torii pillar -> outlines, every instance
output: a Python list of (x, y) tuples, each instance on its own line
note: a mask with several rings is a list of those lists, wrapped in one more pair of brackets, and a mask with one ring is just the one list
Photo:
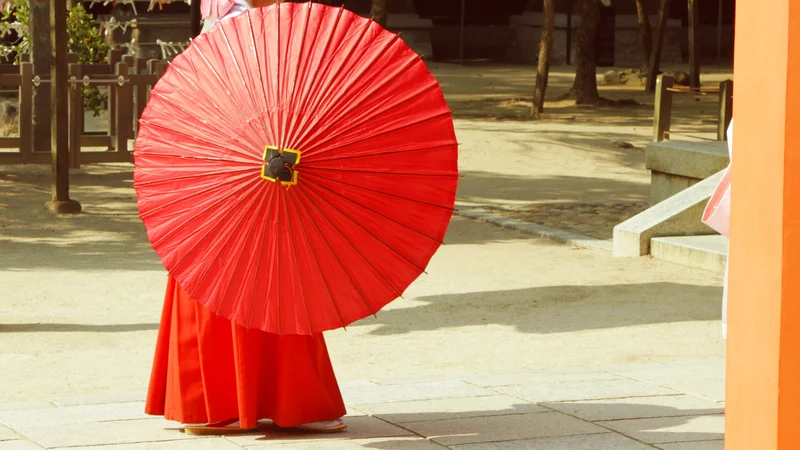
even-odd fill
[(734, 131), (729, 302), (727, 355), (726, 416), (725, 450), (800, 450), (800, 57), (800, 0), (737, 0), (736, 13)]

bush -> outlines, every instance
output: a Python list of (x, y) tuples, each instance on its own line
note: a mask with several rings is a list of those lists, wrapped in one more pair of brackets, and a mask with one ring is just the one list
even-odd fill
[[(80, 3), (70, 8), (67, 21), (68, 50), (76, 55), (80, 64), (102, 64), (106, 59), (110, 49), (100, 34), (98, 25), (92, 15), (88, 13)], [(9, 7), (3, 14), (4, 30), (14, 30), (16, 37), (11, 45), (5, 45), (4, 54), (16, 54), (15, 62), (19, 63), (20, 55), (28, 52), (30, 47), (29, 14), (30, 9), (29, 0), (12, 0)], [(107, 95), (102, 94), (96, 86), (84, 88), (83, 95), (84, 108), (93, 111), (95, 116), (99, 115), (103, 110), (107, 109), (108, 100)]]

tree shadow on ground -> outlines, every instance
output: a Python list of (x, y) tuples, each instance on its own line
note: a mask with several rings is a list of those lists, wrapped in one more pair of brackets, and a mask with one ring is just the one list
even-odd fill
[(351, 327), (367, 326), (376, 327), (370, 335), (390, 335), (492, 324), (510, 326), (523, 333), (548, 334), (664, 323), (719, 320), (721, 309), (721, 288), (664, 282), (655, 283), (582, 286), (552, 286), (502, 291), (478, 292), (421, 297), (413, 299), (425, 304), (408, 308), (383, 310), (374, 318), (368, 318), (355, 323)]

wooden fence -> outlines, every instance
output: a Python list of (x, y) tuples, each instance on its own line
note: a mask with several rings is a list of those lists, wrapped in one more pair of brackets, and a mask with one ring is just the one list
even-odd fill
[(727, 139), (727, 129), (732, 117), (733, 87), (733, 81), (727, 80), (720, 83), (719, 90), (701, 90), (686, 88), (679, 88), (674, 86), (674, 80), (671, 76), (662, 74), (658, 76), (656, 85), (653, 138), (653, 142), (660, 142), (670, 138), (671, 131), (672, 99), (674, 94), (684, 94), (707, 95), (711, 93), (719, 93), (717, 139), (723, 141)]
[[(85, 163), (118, 162), (130, 162), (133, 158), (127, 141), (135, 138), (139, 120), (146, 104), (151, 89), (166, 70), (166, 63), (160, 60), (148, 60), (122, 55), (120, 51), (114, 49), (109, 55), (108, 64), (94, 65), (85, 65), (74, 63), (74, 55), (69, 55), (72, 62), (69, 66), (70, 81), (69, 112), (69, 167), (76, 168)], [(19, 93), (19, 107), (18, 111), (19, 137), (0, 137), (0, 149), (19, 149), (14, 152), (0, 151), (0, 164), (50, 164), (52, 154), (48, 151), (37, 151), (33, 147), (33, 94), (35, 89), (50, 89), (49, 79), (34, 77), (31, 63), (23, 61), (18, 65), (0, 65), (0, 86), (18, 87)], [(108, 128), (101, 132), (86, 132), (84, 125), (84, 108), (82, 95), (84, 88), (105, 86), (108, 90)], [(103, 150), (86, 151), (90, 148)]]

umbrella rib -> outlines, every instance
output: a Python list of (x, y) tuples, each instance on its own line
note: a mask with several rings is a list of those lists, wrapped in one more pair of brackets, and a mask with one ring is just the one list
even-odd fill
[[(306, 84), (305, 82), (309, 72), (311, 58), (307, 58), (303, 61), (302, 80), (300, 84), (301, 90), (301, 95), (294, 96), (290, 108), (294, 111), (301, 111), (294, 100), (299, 98), (299, 102), (303, 102)], [(303, 35), (300, 48), (301, 50), (305, 48), (307, 34), (314, 2), (307, 2), (305, 24)], [(293, 140), (292, 138), (298, 125), (299, 120), (294, 120), (290, 125), (287, 134), (287, 141), (291, 143)], [(321, 23), (317, 28), (312, 39), (310, 48), (314, 49), (321, 27)], [(298, 66), (301, 65), (299, 61), (300, 55), (298, 55)], [(295, 81), (295, 90), (297, 86), (297, 78)]]
[[(355, 282), (337, 254), (333, 249), (330, 243), (324, 236), (316, 223), (312, 220), (311, 222), (320, 234), (328, 247), (341, 267), (347, 277), (353, 285), (370, 311), (373, 316), (375, 316), (375, 312), (361, 290)], [(354, 249), (355, 247), (347, 237), (343, 236), (340, 230), (336, 227), (325, 213), (321, 211), (314, 201), (302, 190), (297, 191), (302, 194), (304, 198), (308, 199), (319, 213), (324, 217), (326, 221), (334, 227), (340, 236), (341, 235)]]
[(202, 189), (198, 191), (192, 191), (196, 187), (194, 186), (185, 187), (177, 189), (171, 189), (169, 194), (177, 194), (189, 191), (190, 193), (165, 203), (160, 204), (149, 210), (141, 214), (140, 217), (145, 218), (165, 208), (181, 202), (207, 193), (222, 186), (240, 182), (244, 176), (240, 176), (234, 179), (230, 179)]
[(324, 177), (318, 174), (304, 172), (304, 174), (313, 177), (315, 176), (338, 183), (368, 191), (373, 192), (408, 201), (450, 211), (455, 211), (455, 208), (440, 205), (406, 197), (370, 188), (363, 187), (356, 184), (346, 182), (332, 178)]
[[(419, 125), (424, 123), (430, 121), (444, 117), (449, 117), (452, 113), (448, 110), (425, 118), (423, 118), (407, 124), (386, 130), (382, 132), (370, 135), (361, 135), (356, 139), (345, 144), (347, 145), (351, 145), (359, 143), (382, 136)], [(335, 135), (329, 135), (324, 139), (305, 149), (308, 156), (322, 154), (327, 152), (329, 150), (323, 149), (313, 153), (313, 149), (320, 148), (323, 144), (341, 136), (346, 133), (364, 125), (363, 122), (345, 129)]]
[[(170, 99), (159, 92), (155, 94), (160, 98), (174, 107), (177, 108), (183, 112), (189, 117), (196, 120), (199, 124), (207, 125), (205, 119), (202, 119), (186, 110), (182, 107), (176, 104)], [(260, 147), (248, 139), (244, 139), (248, 144), (256, 148)], [(229, 126), (234, 129), (239, 129), (239, 127), (229, 122), (228, 123)], [(175, 120), (175, 115), (171, 117)], [(242, 136), (241, 134), (237, 134), (237, 136)]]
[[(256, 159), (253, 154), (243, 152), (235, 147), (223, 147), (217, 142), (215, 142), (171, 128), (165, 126), (160, 124), (143, 119), (141, 119), (140, 122), (154, 128), (158, 128), (188, 138), (193, 139), (194, 141), (203, 143), (221, 149), (229, 150), (233, 152), (249, 158), (252, 160), (260, 160), (260, 158)], [(135, 153), (146, 154), (146, 151), (133, 149)]]
[[(257, 279), (261, 263), (267, 232), (269, 229), (269, 225), (265, 222), (261, 241), (257, 255), (255, 270), (256, 277)], [(257, 282), (254, 282), (253, 285), (248, 312), (248, 316), (246, 328), (249, 330), (252, 317), (254, 299), (256, 294)], [(266, 210), (269, 211), (275, 198), (275, 195), (269, 195), (269, 203)]]
[[(310, 182), (314, 185), (341, 198), (362, 208), (363, 209), (378, 215), (390, 221), (398, 224), (431, 240), (440, 244), (445, 244), (442, 240), (433, 237), (398, 220), (394, 219), (364, 205), (364, 204), (357, 202), (351, 198), (335, 191), (317, 182)], [(317, 195), (321, 197), (318, 193)]]
[[(206, 208), (204, 208), (196, 212), (189, 217), (184, 219), (181, 223), (175, 226), (157, 241), (152, 243), (152, 247), (159, 247), (164, 240), (171, 237), (177, 232), (185, 228), (187, 225), (206, 213)], [(227, 192), (213, 203), (207, 207), (210, 208), (224, 201), (243, 190), (249, 184), (245, 184)], [(150, 216), (150, 211), (148, 211), (147, 216)], [(181, 200), (185, 199), (187, 197), (183, 197)], [(141, 215), (145, 217), (145, 214)]]
[(380, 171), (368, 170), (346, 169), (338, 168), (316, 167), (304, 165), (298, 165), (298, 170), (302, 167), (305, 171), (312, 170), (329, 171), (349, 173), (356, 173), (397, 176), (412, 177), (434, 177), (455, 178), (459, 178), (460, 174), (446, 174), (424, 173), (406, 173), (394, 171)]
[(211, 268), (219, 258), (225, 248), (227, 248), (234, 236), (237, 236), (239, 229), (255, 206), (259, 197), (254, 195), (248, 197), (250, 200), (244, 213), (240, 215), (233, 228), (227, 235), (223, 244), (219, 248), (216, 254), (206, 266), (197, 282), (194, 290), (190, 293), (190, 297), (195, 298), (195, 294), (200, 285), (201, 285), (210, 271)]
[[(327, 104), (328, 106), (320, 111), (317, 117), (317, 123), (334, 123), (354, 110), (368, 99), (381, 88), (393, 80), (394, 76), (384, 76), (384, 80), (379, 82), (376, 87), (373, 83), (381, 72), (377, 71), (367, 79), (360, 79), (368, 69), (372, 68), (376, 62), (383, 56), (400, 37), (395, 34), (392, 39), (387, 40), (385, 46), (375, 53), (372, 59), (368, 62), (361, 64), (361, 70), (355, 74), (349, 74), (347, 79), (354, 80), (359, 80), (363, 86), (370, 86), (371, 90), (366, 94), (363, 92), (367, 89), (362, 87), (361, 91), (355, 97), (361, 96), (359, 100), (350, 104), (338, 112), (334, 119), (328, 120), (329, 115), (334, 113), (333, 105), (339, 105), (342, 98), (350, 90), (342, 88), (345, 77), (340, 77), (335, 89), (329, 89), (323, 94), (323, 98), (315, 103), (319, 105)], [(305, 139), (307, 134), (305, 132), (300, 138)], [(404, 69), (411, 65), (410, 63), (402, 67)]]
[[(323, 86), (321, 90), (315, 95), (310, 106), (310, 109), (315, 110), (325, 103), (330, 92), (342, 85), (341, 81), (337, 82), (335, 81), (344, 78), (340, 76), (331, 80), (331, 82)], [(351, 58), (357, 47), (357, 46), (363, 39), (371, 25), (371, 21), (365, 21), (361, 30), (357, 37), (356, 43), (350, 46), (349, 50), (344, 58), (340, 60), (345, 62), (340, 65), (339, 69), (335, 73), (338, 75), (345, 71), (346, 63), (352, 63), (355, 58)], [(341, 50), (345, 41), (343, 41), (340, 46), (329, 58), (329, 63), (332, 67), (334, 60), (333, 56)], [(348, 78), (353, 74), (348, 74)]]
[[(385, 75), (382, 81), (375, 84), (371, 83), (374, 79), (378, 77), (378, 73), (369, 80), (363, 80), (363, 84), (369, 84), (372, 88), (370, 91), (361, 96), (360, 100), (354, 102), (347, 108), (337, 116), (337, 119), (345, 114), (347, 114), (357, 108), (363, 103), (369, 99), (373, 98), (372, 95), (377, 92), (389, 83), (395, 79), (397, 75), (417, 62), (415, 60), (411, 60), (394, 73), (389, 75)], [(298, 140), (302, 141), (306, 140), (308, 134), (308, 130), (305, 133), (298, 137)]]
[[(188, 250), (179, 261), (172, 265), (171, 270), (174, 270), (182, 264), (188, 257), (211, 233), (213, 231), (217, 230), (224, 222), (223, 220), (219, 220), (204, 233), (201, 237), (194, 239), (195, 243)], [(250, 188), (247, 193), (250, 194), (258, 187), (254, 182), (249, 182)], [(229, 212), (219, 219), (227, 219), (232, 213), (230, 209)], [(185, 241), (196, 233), (192, 233), (185, 236), (184, 239)], [(204, 208), (206, 212), (210, 211), (213, 208)], [(221, 204), (217, 204), (213, 206), (215, 208)]]
[[(217, 308), (216, 313), (218, 316), (227, 299), (227, 294), (232, 284), (228, 283), (225, 287), (221, 297), (221, 301)], [(259, 221), (252, 220), (245, 239), (244, 241), (245, 245), (251, 238), (256, 225)], [(259, 199), (260, 201), (257, 213), (252, 217), (258, 217), (264, 208), (267, 197), (266, 195), (262, 195)], [(246, 252), (243, 251), (239, 253), (234, 266), (233, 273), (237, 272), (242, 259)], [(241, 294), (237, 298), (236, 304), (234, 304), (233, 309), (235, 310), (239, 303), (241, 298)], [(255, 282), (254, 284), (254, 290), (255, 288)]]
[[(457, 144), (449, 142), (447, 143), (418, 147), (400, 150), (393, 150), (345, 156), (338, 156), (320, 159), (314, 158), (310, 162), (306, 159), (303, 160), (303, 166), (306, 167), (312, 164), (334, 161), (365, 158), (377, 156), (382, 156), (407, 153), (411, 153), (426, 150), (450, 147)], [(347, 145), (341, 145), (334, 147), (328, 147), (324, 153), (345, 147)]]
[[(265, 86), (264, 81), (263, 73), (266, 73), (266, 67), (262, 71), (261, 60), (259, 57), (255, 34), (252, 22), (252, 14), (247, 14), (248, 22), (248, 26), (250, 33), (252, 50), (257, 69), (256, 76), (260, 84), (264, 100), (265, 113), (269, 115), (269, 95)], [(271, 138), (276, 139), (277, 134), (273, 128), (271, 120), (269, 122), (269, 130), (272, 134)], [(268, 53), (267, 51), (265, 57), (267, 63), (269, 62)]]
[(176, 177), (158, 179), (146, 181), (134, 182), (134, 186), (137, 187), (154, 185), (181, 180), (191, 179), (195, 179), (203, 177), (221, 175), (239, 172), (252, 171), (254, 168), (243, 168), (241, 169), (228, 170), (212, 172), (207, 172), (200, 175), (195, 174)]
[(279, 151), (283, 151), (284, 147), (284, 140), (285, 136), (283, 136), (282, 116), (285, 109), (284, 107), (281, 89), (282, 72), (281, 67), (281, 23), (280, 14), (282, 9), (280, 3), (275, 9), (277, 10), (276, 18), (276, 28), (277, 36), (276, 40), (277, 50), (277, 69), (278, 79), (276, 84), (277, 88), (278, 124), (278, 147)]
[[(225, 31), (225, 27), (220, 27), (220, 32), (221, 32), (228, 49), (229, 53), (237, 71), (242, 81), (242, 84), (246, 89), (252, 105), (257, 109), (256, 100), (245, 79), (245, 77), (238, 60), (234, 53), (228, 37)], [(258, 117), (261, 121), (264, 133), (268, 132), (267, 131), (266, 123), (261, 112), (256, 111)]]
[[(322, 53), (323, 58), (327, 54), (332, 44), (334, 33), (340, 22), (344, 9), (342, 5), (339, 9), (330, 33), (328, 33), (328, 38)], [(313, 72), (311, 81), (308, 83), (311, 87), (317, 85), (317, 81), (323, 79), (328, 74), (333, 63), (333, 59), (329, 58), (329, 63), (320, 69)], [(309, 106), (314, 104), (311, 94), (303, 96), (301, 108), (297, 109), (304, 112)], [(305, 126), (305, 121), (304, 121), (297, 125), (300, 130), (302, 125)], [(313, 97), (316, 98), (318, 94)]]
[[(171, 63), (170, 62), (170, 67), (184, 79), (188, 82), (191, 87), (199, 94), (210, 101), (213, 107), (217, 110), (221, 110), (220, 106), (215, 103), (208, 95), (207, 92), (205, 92), (196, 85), (196, 83), (177, 66)], [(192, 118), (202, 124), (207, 125), (206, 121), (190, 113), (182, 107), (176, 105), (166, 96), (159, 91), (161, 90), (154, 90), (151, 95), (154, 93), (157, 96), (168, 102), (182, 111)], [(231, 128), (236, 128), (236, 124), (228, 120), (227, 115), (223, 114), (219, 114)], [(182, 88), (178, 85), (173, 85), (169, 85), (176, 90), (179, 94), (186, 95)]]
[[(315, 262), (321, 278), (331, 300), (333, 306), (340, 320), (342, 327), (347, 328), (340, 311), (324, 273), (322, 270), (322, 266), (316, 253), (313, 249), (310, 253), (311, 253)], [(309, 221), (313, 223), (313, 219), (308, 209), (299, 201), (291, 203), (295, 214), (299, 219), (300, 226), (302, 233), (309, 248), (312, 248), (311, 242), (303, 220), (300, 216), (297, 203), (301, 204), (311, 220)], [(317, 229), (322, 239), (327, 243), (325, 236)]]
[[(387, 243), (373, 232), (348, 215), (342, 214), (352, 222), (371, 236), (398, 255), (415, 268), (421, 272), (427, 274), (427, 272), (404, 254)], [(313, 185), (319, 186), (319, 183), (310, 182), (308, 190), (312, 192), (330, 206), (336, 210), (335, 206), (312, 188)], [(331, 220), (326, 217), (331, 224), (339, 233), (343, 237), (347, 240), (360, 255), (366, 259), (363, 255), (349, 239), (343, 234), (339, 228), (334, 225)], [(321, 213), (321, 208), (309, 197), (309, 199)]]
[[(309, 329), (313, 334), (313, 327), (311, 321), (308, 305), (305, 292), (301, 278), (301, 272), (299, 263), (296, 252), (291, 252), (294, 260), (298, 278), (298, 284), (300, 288), (301, 297), (306, 315)], [(292, 249), (296, 249), (297, 247), (293, 229), (289, 221), (290, 216), (288, 206), (289, 201), (285, 201), (283, 204), (285, 214), (287, 221), (290, 240), (292, 245)], [(298, 221), (299, 223), (299, 216)]]
[[(374, 272), (378, 274), (383, 281), (396, 293), (398, 297), (402, 297), (402, 292), (398, 289), (388, 280), (384, 274), (380, 272), (368, 258), (351, 242), (344, 235), (339, 228), (335, 225), (326, 217), (328, 221), (337, 231), (341, 236), (345, 238), (359, 255), (370, 267)], [(321, 209), (314, 203), (315, 208), (322, 214)], [(321, 194), (314, 192), (318, 197), (322, 198)], [(325, 202), (333, 207), (333, 205), (327, 201)], [(365, 229), (368, 233), (373, 234), (368, 231)], [(376, 236), (372, 236), (379, 240)], [(309, 189), (312, 190), (314, 189)], [(310, 201), (310, 196), (309, 199)]]
[(168, 158), (176, 158), (186, 160), (209, 161), (214, 161), (228, 163), (232, 164), (232, 165), (241, 163), (242, 164), (246, 164), (252, 166), (253, 162), (252, 160), (236, 159), (228, 159), (216, 157), (208, 157), (189, 155), (170, 154), (166, 153), (154, 152), (146, 152), (140, 155), (145, 156), (154, 156)]

